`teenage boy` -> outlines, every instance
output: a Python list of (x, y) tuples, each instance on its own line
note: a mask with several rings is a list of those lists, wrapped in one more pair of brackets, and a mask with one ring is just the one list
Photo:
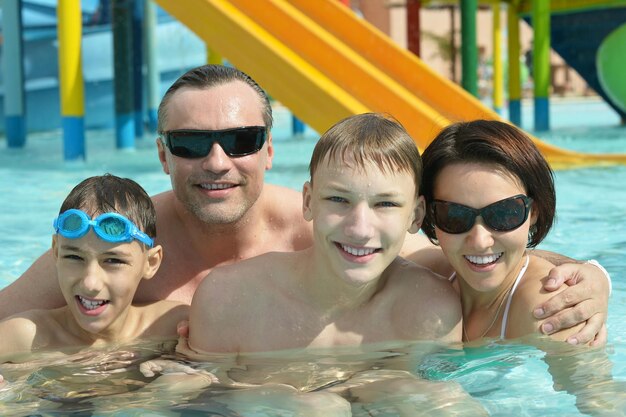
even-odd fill
[(256, 352), (298, 348), (355, 345), (393, 340), (412, 340), (423, 339), (460, 342), (461, 323), (458, 297), (450, 286), (430, 272), (399, 257), (406, 233), (417, 233), (424, 214), (424, 202), (418, 191), (421, 175), (421, 158), (409, 135), (397, 122), (379, 114), (364, 114), (344, 119), (326, 132), (315, 147), (310, 166), (311, 180), (303, 186), (303, 217), (312, 223), (314, 240), (311, 248), (295, 252), (273, 252), (213, 270), (199, 286), (191, 304), (189, 346), (199, 352)]
[[(421, 159), (412, 139), (399, 123), (383, 115), (369, 113), (350, 117), (330, 128), (320, 139), (313, 153), (310, 166), (311, 179), (303, 188), (303, 216), (313, 227), (313, 246), (298, 252), (273, 252), (213, 270), (200, 285), (191, 303), (188, 345), (183, 339), (179, 351), (193, 359), (215, 359), (209, 354), (232, 354), (234, 362), (239, 355), (291, 350), (292, 355), (300, 349), (369, 345), (395, 341), (433, 340), (452, 343), (461, 341), (461, 311), (458, 297), (452, 288), (431, 272), (399, 257), (406, 233), (417, 233), (424, 215), (424, 201), (417, 189), (421, 179)], [(258, 388), (260, 401), (278, 384), (287, 384), (303, 393), (282, 398), (281, 406), (294, 410), (351, 410), (348, 401), (341, 404), (327, 394), (336, 393), (368, 408), (388, 395), (389, 387), (405, 396), (399, 403), (406, 404), (393, 410), (401, 415), (414, 415), (416, 409), (446, 393), (448, 411), (454, 408), (472, 410), (468, 415), (482, 415), (484, 410), (454, 383), (436, 383), (420, 380), (404, 370), (368, 370), (368, 364), (361, 368), (354, 366), (346, 383), (346, 371), (336, 371), (336, 385), (329, 389), (316, 386), (315, 380), (328, 381), (333, 369), (305, 375), (271, 371)], [(252, 367), (244, 366), (245, 371), (229, 372), (231, 365), (217, 371), (221, 382), (238, 386), (250, 382), (260, 383)], [(410, 399), (415, 392), (421, 394), (420, 400)], [(151, 367), (158, 371), (160, 362)]]

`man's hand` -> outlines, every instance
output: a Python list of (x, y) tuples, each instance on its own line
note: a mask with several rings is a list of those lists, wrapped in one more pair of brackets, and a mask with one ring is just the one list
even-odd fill
[(126, 372), (130, 366), (137, 362), (139, 357), (134, 351), (120, 351), (106, 352), (92, 351), (82, 352), (71, 356), (69, 360), (75, 363), (82, 364), (87, 367), (86, 373), (100, 374), (101, 373), (117, 373)]
[(569, 337), (567, 342), (571, 344), (585, 344), (598, 345), (605, 344), (607, 340), (606, 320), (608, 307), (609, 285), (606, 278), (600, 269), (590, 264), (579, 264), (567, 263), (554, 268), (549, 272), (549, 278), (544, 285), (545, 291), (555, 291), (566, 283), (569, 287), (535, 309), (534, 314), (537, 319), (546, 319), (541, 327), (541, 331), (546, 334), (550, 334), (586, 321), (586, 325), (577, 333)]
[(180, 321), (177, 325), (177, 333), (180, 338), (188, 338), (189, 336), (189, 322), (186, 320), (182, 320), (184, 321)]
[(163, 374), (182, 374), (193, 375), (197, 374), (206, 375), (211, 382), (214, 383), (218, 382), (217, 378), (212, 374), (203, 370), (197, 370), (187, 365), (171, 360), (166, 360), (156, 359), (141, 363), (139, 368), (141, 373), (146, 377), (154, 377), (158, 373)]
[(149, 385), (152, 389), (165, 389), (170, 392), (177, 392), (179, 393), (200, 390), (219, 382), (217, 378), (211, 373), (201, 369), (196, 369), (178, 362), (170, 360), (151, 360), (140, 364), (140, 372), (146, 377), (153, 377), (160, 373), (161, 375)]
[(189, 345), (188, 339), (189, 337), (189, 322), (185, 320), (178, 323), (177, 328), (177, 332), (179, 337), (178, 342), (176, 346), (176, 353), (181, 355), (190, 360), (198, 362), (211, 361), (217, 359), (212, 355), (203, 354), (192, 349)]

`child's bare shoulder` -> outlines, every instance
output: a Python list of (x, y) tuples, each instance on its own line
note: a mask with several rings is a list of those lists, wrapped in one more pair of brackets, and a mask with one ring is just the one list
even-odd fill
[(140, 310), (140, 323), (145, 325), (143, 334), (137, 336), (140, 337), (175, 337), (177, 334), (177, 326), (181, 321), (188, 320), (189, 314), (189, 305), (181, 302), (168, 300), (163, 300), (140, 306), (134, 306)]
[(453, 287), (447, 280), (427, 269), (410, 262), (405, 262), (397, 266), (392, 281), (395, 285), (394, 292), (394, 308), (397, 312), (396, 316), (406, 320), (405, 326), (407, 330), (407, 335), (417, 339), (447, 340), (454, 341), (460, 340), (460, 336), (456, 334), (456, 329), (461, 321), (462, 314), (459, 297)]
[(49, 334), (57, 329), (58, 323), (52, 318), (49, 310), (30, 310), (8, 317), (0, 322), (0, 334), (3, 336), (0, 339), (0, 354), (16, 352), (24, 352), (46, 346), (50, 338)]
[[(436, 290), (448, 295), (448, 293), (456, 298), (454, 289), (448, 280), (426, 268), (401, 258), (395, 262), (397, 264), (393, 272), (395, 280), (403, 286), (407, 286), (413, 288), (417, 291), (432, 291)], [(427, 296), (429, 294), (423, 293)]]
[(394, 292), (401, 302), (413, 309), (426, 309), (445, 310), (451, 308), (456, 309), (460, 304), (458, 295), (450, 283), (443, 277), (425, 268), (408, 261), (401, 260), (394, 268), (393, 275), (390, 280), (394, 287)]
[(250, 289), (259, 288), (264, 289), (271, 285), (272, 281), (288, 275), (297, 267), (299, 256), (296, 252), (270, 252), (251, 258), (239, 261), (233, 264), (216, 267), (202, 280), (194, 296), (194, 300), (198, 298), (207, 298), (222, 297), (227, 293), (236, 293), (240, 295), (242, 288), (246, 288), (245, 294), (250, 294)]

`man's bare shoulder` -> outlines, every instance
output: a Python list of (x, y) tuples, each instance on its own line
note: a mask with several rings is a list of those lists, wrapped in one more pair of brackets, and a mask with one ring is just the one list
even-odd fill
[(312, 246), (312, 225), (304, 219), (302, 211), (302, 194), (295, 190), (280, 186), (265, 183), (263, 193), (264, 211), (265, 217), (271, 228), (280, 238), (290, 242), (290, 250), (299, 250)]
[(174, 194), (172, 190), (168, 190), (152, 196), (151, 197), (152, 201), (155, 206), (164, 206), (162, 205), (169, 203), (173, 198), (174, 200)]
[(281, 196), (296, 197), (296, 202), (301, 205), (302, 192), (284, 186), (266, 183), (264, 185), (264, 192), (267, 191), (272, 194), (277, 196)]
[(140, 322), (144, 324), (144, 329), (142, 334), (137, 336), (150, 338), (157, 337), (176, 337), (177, 333), (177, 324), (184, 320), (188, 320), (189, 314), (189, 306), (182, 302), (166, 300), (162, 300), (148, 304), (134, 306), (140, 313)]
[(0, 291), (0, 319), (8, 317), (16, 313), (26, 311), (32, 309), (41, 309), (56, 308), (66, 304), (59, 287), (58, 283), (54, 257), (50, 249), (42, 255), (17, 279), (9, 285)]

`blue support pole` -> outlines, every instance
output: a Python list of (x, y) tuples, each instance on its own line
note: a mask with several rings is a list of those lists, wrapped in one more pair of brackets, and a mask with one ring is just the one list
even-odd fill
[(4, 0), (2, 6), (2, 19), (4, 44), (3, 45), (2, 62), (4, 93), (5, 127), (8, 148), (20, 148), (25, 146), (26, 134), (24, 84), (21, 8), (21, 0)]
[(144, 131), (144, 99), (143, 76), (143, 15), (144, 9), (143, 0), (134, 0), (134, 4), (132, 16), (132, 29), (133, 33), (132, 40), (133, 78), (134, 123), (135, 129), (135, 136), (139, 138), (143, 137)]
[(116, 127), (116, 144), (118, 149), (135, 149), (135, 137), (133, 93), (132, 48), (132, 0), (112, 0), (112, 18), (114, 61), (114, 76)]
[(157, 24), (156, 7), (153, 0), (145, 0), (144, 5), (144, 26), (145, 58), (147, 66), (147, 106), (148, 128), (154, 133), (157, 129), (157, 113), (160, 100), (160, 83), (157, 59), (156, 46), (156, 28)]
[(305, 123), (303, 122), (294, 115), (292, 115), (292, 133), (294, 136), (303, 134), (305, 129)]

